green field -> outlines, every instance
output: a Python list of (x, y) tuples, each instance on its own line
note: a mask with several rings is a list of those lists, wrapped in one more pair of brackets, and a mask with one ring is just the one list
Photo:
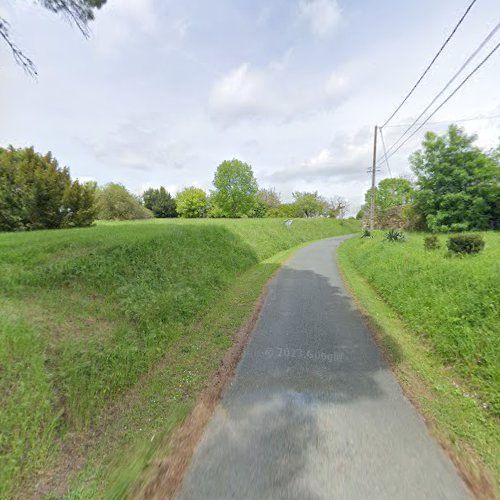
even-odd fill
[(387, 242), (382, 231), (376, 231), (373, 238), (354, 238), (343, 243), (339, 248), (339, 263), (349, 285), (373, 324), (380, 342), (385, 349), (402, 384), (437, 432), (448, 449), (452, 449), (473, 482), (484, 486), (485, 481), (500, 486), (500, 437), (498, 425), (500, 410), (500, 241), (500, 233), (483, 233), (487, 245), (479, 256), (451, 257), (446, 253), (445, 236), (440, 236), (441, 250), (424, 250), (422, 234), (408, 234), (406, 242)]
[[(109, 496), (119, 496), (129, 489), (160, 441), (154, 436), (170, 434), (189, 411), (197, 395), (231, 343), (232, 336), (249, 315), (263, 286), (278, 266), (284, 255), (265, 261), (273, 256), (307, 241), (358, 231), (357, 221), (296, 220), (288, 230), (279, 219), (244, 219), (240, 220), (159, 220), (123, 223), (102, 223), (93, 228), (0, 234), (0, 373), (2, 380), (0, 395), (0, 498), (28, 491), (35, 478), (51, 477), (47, 484), (60, 488), (70, 487), (70, 498), (90, 497), (109, 489)], [(83, 470), (68, 482), (61, 461), (72, 456), (72, 446)], [(119, 459), (126, 446), (128, 471)]]

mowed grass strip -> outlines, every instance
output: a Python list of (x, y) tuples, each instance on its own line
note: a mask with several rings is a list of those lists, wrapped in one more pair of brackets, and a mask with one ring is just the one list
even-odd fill
[[(339, 265), (348, 284), (375, 328), (378, 339), (388, 355), (402, 384), (457, 461), (475, 491), (480, 497), (493, 495), (500, 485), (500, 433), (498, 425), (499, 367), (500, 336), (498, 318), (500, 291), (499, 267), (500, 237), (499, 233), (485, 233), (486, 247), (483, 254), (461, 258), (447, 257), (446, 250), (426, 251), (423, 247), (423, 234), (410, 234), (406, 243), (393, 243), (384, 241), (382, 232), (377, 232), (373, 239), (354, 238), (343, 243), (338, 250)], [(441, 245), (446, 241), (442, 235)]]
[[(99, 225), (93, 228), (0, 235), (0, 329), (1, 383), (0, 497), (10, 496), (23, 481), (29, 481), (34, 473), (53, 464), (62, 439), (69, 433), (84, 433), (98, 423), (109, 406), (118, 403), (150, 369), (165, 356), (175, 341), (190, 331), (190, 325), (203, 323), (205, 315), (217, 306), (230, 288), (243, 273), (273, 255), (307, 241), (354, 232), (360, 228), (355, 221), (297, 220), (289, 230), (280, 219), (248, 220), (149, 221)], [(180, 363), (175, 370), (184, 374), (184, 365)], [(170, 404), (185, 407), (185, 401), (177, 403), (175, 399)], [(187, 351), (187, 366), (194, 360)], [(216, 336), (210, 342), (221, 342)]]

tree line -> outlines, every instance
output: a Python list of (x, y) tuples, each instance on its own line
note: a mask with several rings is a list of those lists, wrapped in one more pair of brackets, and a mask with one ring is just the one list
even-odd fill
[(452, 124), (443, 136), (427, 131), (421, 149), (410, 155), (410, 162), (415, 179), (395, 178), (382, 180), (374, 190), (368, 190), (365, 196), (365, 203), (356, 217), (368, 223), (372, 194), (375, 202), (375, 226), (380, 228), (399, 227), (409, 229), (428, 230), (434, 232), (454, 232), (496, 229), (500, 228), (500, 146), (491, 150), (484, 150), (475, 145), (476, 135), (468, 135), (460, 128)]
[[(260, 188), (250, 165), (236, 159), (222, 162), (216, 170), (213, 181), (213, 189), (209, 192), (197, 187), (187, 187), (174, 196), (163, 187), (147, 189), (140, 197), (130, 193), (123, 185), (115, 183), (99, 186), (94, 182), (82, 183), (71, 178), (67, 167), (61, 168), (51, 153), (44, 155), (36, 153), (33, 148), (16, 149), (0, 147), (0, 231), (8, 231), (90, 226), (95, 219), (116, 220), (181, 217), (188, 218), (204, 218), (278, 217), (282, 218), (321, 217), (345, 218), (348, 208), (347, 200), (337, 196), (327, 200), (317, 192), (294, 192), (292, 203), (284, 203), (274, 188)], [(365, 203), (356, 217), (367, 219), (372, 194), (375, 200), (375, 218), (377, 227), (397, 227), (441, 232), (496, 229), (500, 228), (500, 146), (487, 152), (475, 145), (476, 138), (452, 124), (444, 135), (427, 132), (421, 148), (409, 157), (415, 179), (395, 178), (382, 180), (374, 190), (366, 192)]]
[(236, 159), (222, 162), (216, 170), (213, 182), (214, 189), (208, 193), (197, 187), (188, 187), (177, 193), (175, 197), (163, 187), (148, 189), (139, 196), (132, 194), (123, 185), (115, 183), (99, 186), (94, 182), (82, 183), (71, 178), (67, 167), (61, 168), (51, 153), (43, 155), (36, 153), (32, 147), (17, 149), (10, 147), (0, 149), (0, 231), (47, 229), (91, 226), (96, 219), (109, 220), (125, 220), (182, 217), (186, 218), (299, 217), (345, 217), (348, 206), (347, 201), (340, 197), (327, 200), (316, 192), (294, 192), (292, 203), (282, 203), (280, 196), (274, 188), (266, 189), (259, 187), (250, 165)]

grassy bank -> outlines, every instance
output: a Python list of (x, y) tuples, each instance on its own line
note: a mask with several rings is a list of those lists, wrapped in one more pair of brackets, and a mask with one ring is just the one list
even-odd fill
[[(151, 221), (138, 223), (104, 224), (88, 229), (0, 235), (0, 352), (2, 383), (1, 389), (0, 496), (9, 496), (23, 481), (26, 485), (35, 473), (52, 468), (48, 477), (65, 475), (64, 454), (76, 447), (85, 471), (73, 489), (73, 496), (85, 496), (95, 488), (102, 489), (106, 483), (121, 484), (122, 480), (111, 480), (111, 470), (124, 470), (114, 464), (113, 454), (125, 446), (151, 451), (138, 437), (143, 431), (151, 444), (151, 432), (157, 436), (173, 430), (186, 415), (208, 375), (230, 344), (231, 336), (250, 311), (263, 285), (279, 264), (262, 262), (273, 255), (307, 241), (353, 232), (358, 228), (355, 223), (326, 220), (297, 220), (289, 230), (279, 220)], [(100, 434), (115, 437), (111, 443), (102, 438), (88, 438)], [(100, 467), (104, 460), (110, 467)]]
[(445, 250), (425, 251), (423, 247), (423, 235), (411, 234), (405, 243), (384, 242), (382, 233), (377, 233), (373, 239), (355, 238), (345, 242), (339, 248), (339, 263), (348, 283), (375, 327), (379, 339), (388, 354), (401, 381), (443, 441), (449, 447), (476, 490), (487, 484), (500, 485), (498, 416), (499, 378), (499, 331), (498, 327), (500, 234), (485, 234), (486, 246), (483, 255), (461, 258), (448, 258)]

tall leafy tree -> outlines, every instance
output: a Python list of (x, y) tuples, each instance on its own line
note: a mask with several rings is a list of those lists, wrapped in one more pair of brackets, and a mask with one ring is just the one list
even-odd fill
[(257, 182), (254, 176), (251, 166), (236, 159), (229, 161), (224, 161), (218, 166), (213, 183), (216, 189), (213, 194), (213, 201), (219, 208), (224, 217), (238, 217), (251, 215), (255, 207), (258, 188)]
[(422, 145), (422, 149), (414, 153), (409, 160), (417, 177), (416, 209), (423, 217), (429, 229), (436, 231), (455, 231), (473, 229), (487, 229), (499, 226), (500, 214), (500, 162), (498, 156), (483, 151), (475, 145), (476, 136), (467, 134), (455, 125), (451, 125), (446, 133), (441, 136), (431, 132), (427, 133)]
[[(404, 178), (387, 178), (379, 182), (375, 192), (375, 206), (376, 210), (386, 210), (392, 208), (405, 206), (413, 202), (415, 192), (412, 183), (408, 180)], [(370, 190), (365, 196), (365, 201), (368, 207), (369, 206), (370, 200)]]
[(159, 189), (151, 188), (145, 191), (142, 195), (144, 206), (153, 212), (155, 218), (171, 218), (177, 216), (175, 199), (171, 195), (162, 185)]
[(177, 211), (181, 217), (190, 218), (198, 218), (206, 216), (208, 207), (208, 201), (206, 192), (200, 188), (192, 187), (188, 187), (178, 193), (176, 197)]

